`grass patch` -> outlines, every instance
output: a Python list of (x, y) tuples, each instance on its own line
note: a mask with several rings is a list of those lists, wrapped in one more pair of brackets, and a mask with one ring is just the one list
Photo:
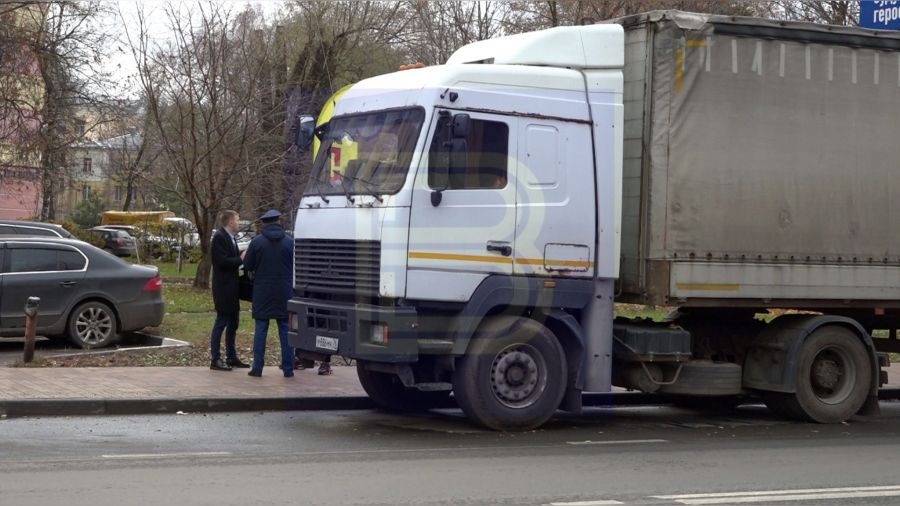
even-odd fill
[[(214, 313), (215, 310), (211, 290), (198, 289), (187, 283), (164, 283), (163, 290), (163, 296), (166, 306), (167, 319), (171, 314), (184, 313)], [(251, 305), (249, 302), (241, 301), (241, 306), (242, 310), (249, 310)]]
[[(166, 262), (150, 261), (152, 262), (142, 264), (155, 266), (159, 269), (160, 275), (164, 278), (184, 278), (193, 280), (196, 276), (198, 264), (194, 264), (184, 263), (181, 272), (178, 271), (177, 262)], [(131, 261), (137, 261), (133, 257)]]

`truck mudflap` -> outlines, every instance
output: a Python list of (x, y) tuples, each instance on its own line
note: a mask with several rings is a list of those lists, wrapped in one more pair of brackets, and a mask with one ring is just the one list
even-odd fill
[(290, 345), (296, 348), (306, 358), (319, 359), (334, 355), (356, 359), (387, 363), (412, 363), (418, 361), (418, 315), (415, 308), (395, 306), (386, 307), (358, 304), (329, 302), (300, 298), (288, 301), (289, 325), (288, 339)]

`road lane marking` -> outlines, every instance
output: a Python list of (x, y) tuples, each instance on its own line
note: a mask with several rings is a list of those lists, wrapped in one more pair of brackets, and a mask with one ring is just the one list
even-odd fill
[(558, 502), (550, 503), (550, 506), (601, 506), (618, 505), (622, 505), (626, 503), (614, 500), (597, 500), (595, 501), (587, 501), (565, 502)]
[(228, 456), (233, 454), (230, 452), (183, 452), (181, 453), (129, 454), (107, 454), (101, 455), (102, 458), (107, 459), (150, 459), (173, 458), (198, 457), (205, 457)]
[(582, 441), (571, 441), (565, 443), (568, 445), (578, 446), (583, 445), (613, 445), (636, 444), (652, 444), (667, 443), (670, 441), (663, 439), (645, 439), (641, 440), (619, 440), (597, 441), (588, 440)]
[(652, 496), (653, 499), (670, 500), (686, 505), (704, 505), (750, 503), (780, 502), (837, 499), (888, 497), (895, 497), (900, 496), (900, 486), (870, 486), (868, 487), (854, 487), (807, 489), (738, 492), (720, 493)]

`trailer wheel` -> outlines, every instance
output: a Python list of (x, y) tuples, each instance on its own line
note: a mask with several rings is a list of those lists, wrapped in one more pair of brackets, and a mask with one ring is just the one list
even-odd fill
[(540, 426), (550, 418), (559, 406), (565, 393), (566, 381), (566, 358), (560, 343), (549, 329), (531, 319), (512, 317), (496, 317), (485, 323), (470, 344), (466, 354), (460, 359), (453, 377), (454, 394), (458, 403), (469, 418), (487, 427), (497, 430), (526, 430)]
[(393, 374), (371, 371), (367, 369), (362, 361), (357, 361), (357, 372), (361, 385), (377, 407), (383, 410), (393, 412), (420, 412), (445, 405), (449, 397), (450, 391), (425, 392), (405, 387), (397, 376)]
[(789, 418), (809, 420), (820, 423), (837, 423), (845, 421), (858, 412), (865, 402), (871, 385), (872, 372), (867, 351), (860, 339), (850, 330), (836, 326), (828, 326), (817, 330), (807, 338), (800, 351), (796, 392), (792, 394), (767, 393), (764, 397), (767, 406), (775, 412)]

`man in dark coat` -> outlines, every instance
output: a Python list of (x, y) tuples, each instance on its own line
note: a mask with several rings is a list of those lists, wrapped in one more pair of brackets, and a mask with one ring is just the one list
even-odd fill
[[(251, 367), (239, 359), (236, 352), (235, 343), (239, 320), (240, 305), (239, 296), (239, 271), (242, 261), (238, 246), (234, 236), (239, 228), (239, 214), (233, 210), (221, 211), (219, 218), (219, 227), (211, 242), (212, 282), (213, 299), (217, 316), (212, 330), (210, 342), (211, 354), (211, 369), (228, 371), (234, 367), (245, 368)], [(220, 348), (223, 330), (226, 336), (226, 359), (222, 361)]]
[(262, 233), (252, 240), (244, 257), (244, 268), (254, 273), (252, 315), (256, 322), (253, 347), (253, 363), (248, 375), (256, 377), (261, 377), (264, 363), (266, 339), (270, 320), (276, 319), (281, 349), (281, 366), (285, 377), (292, 377), (294, 354), (287, 341), (288, 325), (287, 303), (292, 294), (293, 250), (292, 240), (286, 233), (279, 221), (281, 214), (275, 210), (269, 210), (260, 219), (263, 225)]

